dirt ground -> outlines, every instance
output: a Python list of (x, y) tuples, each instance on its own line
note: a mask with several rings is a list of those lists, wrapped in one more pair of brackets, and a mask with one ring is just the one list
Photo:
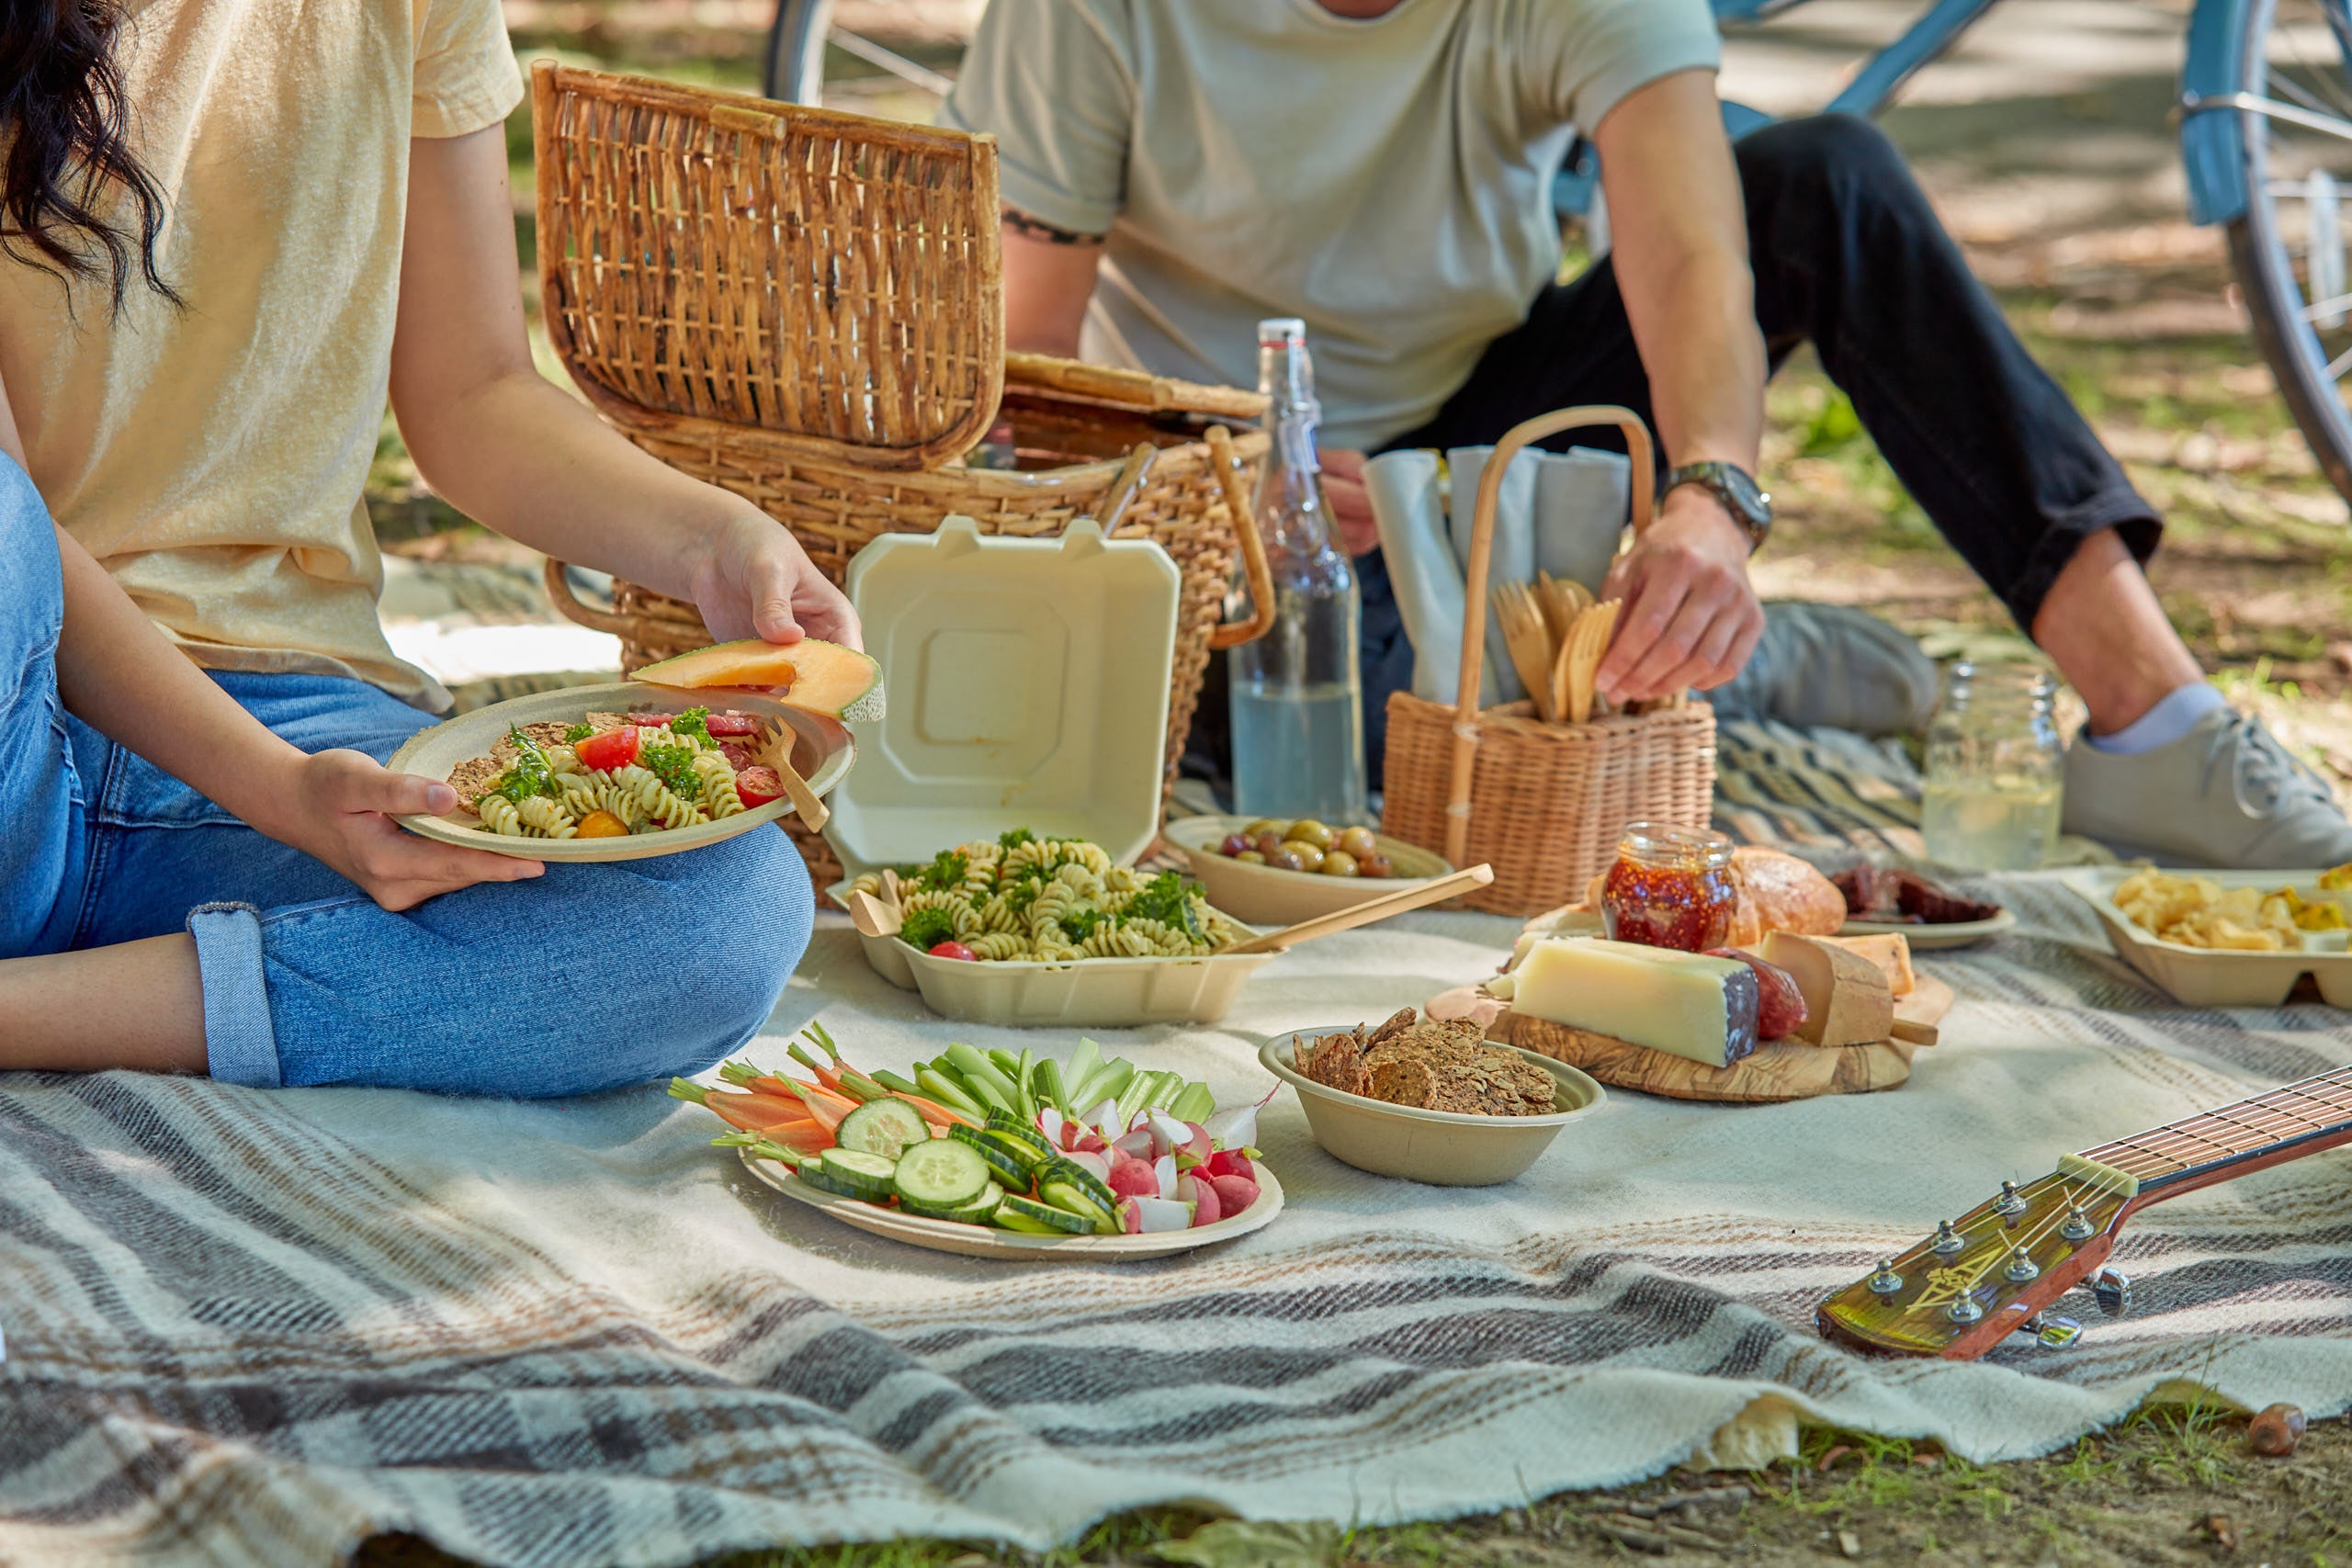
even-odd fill
[[(2186, 0), (2008, 0), (1952, 59), (1926, 73), (1885, 122), (2012, 321), (2166, 520), (2166, 538), (2151, 575), (2177, 626), (2223, 687), (2339, 780), (2352, 779), (2352, 546), (2345, 503), (2320, 478), (2250, 341), (2221, 235), (2188, 225), (2168, 120)], [(1802, 1459), (1749, 1477), (1676, 1475), (1611, 1492), (1569, 1495), (1483, 1520), (1350, 1533), (1339, 1526), (1238, 1527), (1176, 1517), (1114, 1520), (1074, 1551), (1005, 1558), (956, 1544), (900, 1542), (747, 1557), (741, 1568), (983, 1568), (983, 1564), (1190, 1563), (1208, 1568), (1354, 1564), (1585, 1564), (1660, 1554), (1769, 1565), (1841, 1561), (1986, 1565), (2352, 1563), (2352, 1427), (2341, 1417), (2315, 1425), (2292, 1458), (2261, 1459), (2247, 1450), (2243, 1416), (2159, 1410), (2041, 1460), (1981, 1468), (1908, 1443), (1810, 1431)], [(1804, 356), (1772, 383), (1767, 471), (1782, 519), (1757, 570), (1766, 595), (1832, 599), (1869, 606), (1917, 633), (1934, 652), (2025, 649), (2004, 613), (1897, 485), (1836, 388)], [(757, 0), (507, 0), (517, 44), (574, 61), (747, 87), (768, 7)], [(1825, 0), (1731, 44), (1726, 92), (1783, 114), (1824, 100), (1858, 51), (1919, 8), (1882, 0)], [(424, 563), (523, 567), (512, 547), (467, 528), (419, 486), (389, 423), (370, 498), (388, 549)], [(842, 19), (935, 68), (951, 71), (978, 0), (842, 0)], [(922, 95), (854, 83), (833, 101), (876, 112), (928, 115)], [(520, 232), (529, 272), (529, 129), (519, 114), (513, 130)], [(360, 1560), (381, 1568), (450, 1562), (412, 1541), (379, 1541)]]

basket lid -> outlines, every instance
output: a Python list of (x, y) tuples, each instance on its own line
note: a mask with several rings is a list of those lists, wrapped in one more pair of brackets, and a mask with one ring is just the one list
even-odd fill
[(933, 535), (886, 534), (862, 548), (847, 568), (846, 588), (890, 691), (885, 718), (854, 727), (861, 764), (833, 793), (827, 838), (850, 872), (927, 859), (944, 847), (1018, 829), (1098, 843), (1120, 863), (1131, 863), (1149, 847), (1159, 824), (1164, 741), (1182, 573), (1157, 542), (1104, 538), (1096, 523), (1080, 519), (1053, 538), (984, 536), (970, 517), (950, 516)]

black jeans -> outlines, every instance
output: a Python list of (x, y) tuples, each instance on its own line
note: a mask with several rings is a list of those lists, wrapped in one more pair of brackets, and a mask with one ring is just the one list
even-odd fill
[[(1755, 131), (1735, 146), (1745, 195), (1758, 320), (1774, 367), (1808, 340), (1894, 471), (1937, 527), (2028, 629), (2053, 580), (2086, 536), (2113, 526), (2143, 561), (2157, 545), (2158, 521), (2058, 386), (2028, 355), (1942, 227), (1894, 147), (1868, 122), (1838, 115), (1783, 122)], [(1521, 326), (1491, 343), (1467, 380), (1428, 423), (1388, 443), (1390, 448), (1489, 445), (1526, 418), (1574, 404), (1615, 402), (1651, 418), (1650, 392), (1611, 264), (1605, 260), (1570, 283), (1544, 289)], [(1380, 780), (1387, 696), (1410, 685), (1413, 658), (1378, 551), (1358, 559), (1363, 603), (1363, 671), (1370, 780)], [(1589, 429), (1544, 443), (1623, 449), (1613, 431)]]

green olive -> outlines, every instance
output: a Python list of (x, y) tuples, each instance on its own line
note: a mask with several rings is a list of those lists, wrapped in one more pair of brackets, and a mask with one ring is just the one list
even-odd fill
[(1310, 818), (1298, 820), (1291, 825), (1283, 836), (1290, 841), (1310, 843), (1320, 849), (1329, 849), (1334, 841), (1334, 836), (1329, 829), (1318, 821)]
[(1283, 824), (1269, 818), (1260, 818), (1252, 821), (1239, 830), (1243, 836), (1253, 840), (1267, 832), (1273, 832), (1279, 840), (1282, 836)]
[(1311, 841), (1294, 838), (1286, 841), (1283, 847), (1298, 858), (1302, 869), (1311, 872), (1319, 870), (1326, 856), (1326, 850)]
[(1360, 874), (1359, 863), (1356, 857), (1342, 850), (1335, 849), (1325, 855), (1319, 869), (1322, 874), (1329, 876), (1353, 877)]
[(1370, 878), (1391, 878), (1394, 874), (1393, 867), (1387, 856), (1378, 852), (1358, 857), (1358, 868), (1360, 875)]
[(1292, 871), (1300, 871), (1306, 868), (1293, 846), (1285, 845), (1265, 857), (1265, 863), (1277, 869)]
[(1266, 857), (1253, 849), (1236, 852), (1230, 858), (1239, 863), (1262, 865), (1267, 863)]
[(1361, 827), (1349, 827), (1339, 835), (1338, 847), (1360, 861), (1378, 852), (1374, 835), (1367, 829)]

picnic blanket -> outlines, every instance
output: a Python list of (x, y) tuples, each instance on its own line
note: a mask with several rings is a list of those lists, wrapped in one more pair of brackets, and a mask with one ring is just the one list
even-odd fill
[[(2352, 1405), (2352, 1153), (2314, 1156), (2177, 1201), (2135, 1221), (2118, 1253), (2135, 1301), (2068, 1351), (2004, 1348), (1978, 1366), (1864, 1359), (1826, 1346), (1810, 1327), (1813, 1304), (1887, 1251), (2066, 1152), (2352, 1060), (2346, 1016), (2312, 1002), (2238, 1014), (2178, 1009), (2113, 959), (2093, 920), (2048, 876), (1979, 883), (2021, 915), (2017, 933), (1974, 951), (1921, 958), (1961, 998), (1905, 1088), (1877, 1096), (1737, 1109), (1612, 1095), (1515, 1184), (1464, 1191), (1381, 1181), (1323, 1156), (1287, 1091), (1267, 1109), (1261, 1138), (1290, 1207), (1256, 1236), (1181, 1258), (1107, 1269), (966, 1261), (866, 1237), (769, 1191), (707, 1142), (717, 1122), (651, 1089), (550, 1104), (464, 1101), (369, 1089), (260, 1091), (137, 1075), (0, 1077), (0, 1563), (322, 1564), (372, 1533), (408, 1530), (483, 1563), (673, 1565), (738, 1549), (921, 1533), (1046, 1546), (1109, 1512), (1172, 1501), (1262, 1517), (1372, 1522), (1462, 1515), (1692, 1463), (1756, 1464), (1789, 1450), (1799, 1418), (1940, 1441), (1978, 1461), (2045, 1452), (2165, 1392), (2193, 1385), (2249, 1407), (2289, 1399), (2317, 1417)], [(1515, 921), (1425, 914), (1307, 946), (1270, 964), (1218, 1028), (1100, 1032), (1108, 1049), (1206, 1078), (1225, 1100), (1265, 1092), (1256, 1046), (1291, 1029), (1374, 1019), (1493, 969)], [(1833, 737), (1727, 726), (1722, 826), (1836, 852), (1901, 854), (1917, 818), (1899, 754)], [(771, 1027), (785, 1037), (819, 1014), (860, 1064), (900, 1066), (953, 1036), (1068, 1053), (1076, 1033), (954, 1028), (869, 973), (846, 926), (828, 920)]]

